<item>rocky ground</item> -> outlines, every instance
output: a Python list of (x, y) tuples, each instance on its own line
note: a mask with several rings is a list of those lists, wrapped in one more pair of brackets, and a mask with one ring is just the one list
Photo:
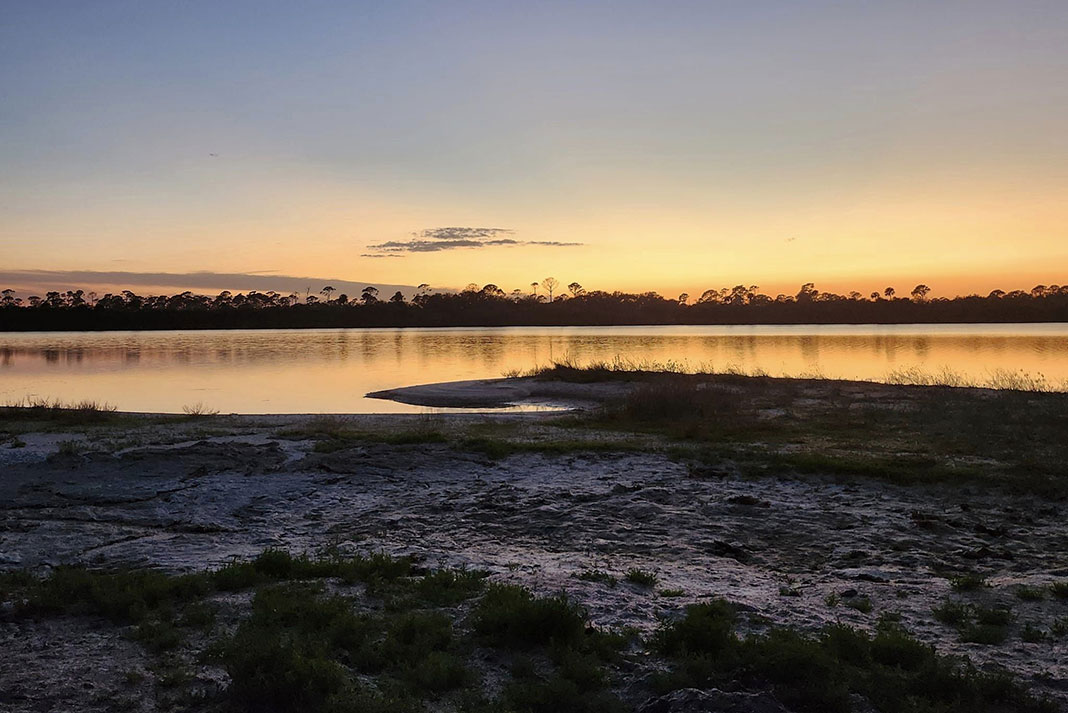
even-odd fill
[[(499, 453), (463, 445), (472, 430), (497, 425), (516, 438), (562, 439), (548, 415), (362, 416), (332, 419), (330, 425), (366, 435), (340, 440), (315, 435), (322, 419), (295, 417), (214, 417), (170, 423), (134, 418), (104, 428), (25, 426), (0, 451), (0, 568), (40, 571), (62, 564), (153, 566), (170, 571), (202, 570), (275, 547), (312, 552), (330, 545), (342, 551), (412, 555), (430, 564), (487, 569), (496, 580), (523, 584), (538, 593), (567, 592), (586, 604), (595, 627), (655, 629), (660, 619), (692, 603), (720, 596), (738, 604), (754, 620), (813, 629), (834, 620), (870, 630), (881, 617), (898, 619), (906, 629), (944, 653), (964, 654), (981, 667), (1003, 667), (1068, 708), (1068, 600), (1055, 596), (1050, 586), (1068, 577), (1068, 538), (1065, 503), (1043, 496), (965, 484), (896, 485), (874, 479), (791, 474), (759, 477), (744, 474), (730, 459), (696, 464), (642, 436), (619, 436), (619, 449), (570, 446)], [(137, 644), (79, 618), (0, 622), (0, 678), (10, 710), (105, 710), (123, 690), (129, 707), (149, 709), (136, 677), (147, 670)], [(999, 644), (970, 643), (932, 612), (947, 600), (1012, 612)], [(655, 583), (627, 581), (630, 569), (655, 574)], [(383, 434), (415, 434), (392, 442)]]

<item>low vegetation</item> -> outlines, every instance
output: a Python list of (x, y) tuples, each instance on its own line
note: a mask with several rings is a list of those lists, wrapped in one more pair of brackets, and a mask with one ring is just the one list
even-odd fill
[(772, 628), (762, 633), (742, 637), (735, 632), (736, 614), (732, 606), (723, 600), (690, 606), (682, 617), (663, 625), (651, 642), (654, 649), (674, 664), (672, 670), (657, 677), (657, 686), (664, 691), (682, 687), (704, 688), (727, 685), (769, 685), (786, 705), (797, 711), (846, 712), (853, 709), (852, 695), (860, 695), (879, 711), (1006, 711), (1049, 711), (1054, 706), (1032, 699), (1021, 686), (1002, 675), (978, 670), (966, 662), (943, 657), (892, 623), (881, 622), (873, 635), (835, 623), (811, 635), (788, 628)]
[(1068, 393), (1046, 393), (1037, 380), (999, 378), (1000, 390), (931, 386), (892, 385), (720, 373), (690, 373), (680, 364), (633, 364), (620, 360), (581, 366), (565, 362), (537, 372), (535, 378), (580, 382), (625, 381), (631, 385), (626, 395), (589, 414), (558, 419), (558, 426), (601, 433), (625, 432), (666, 439), (670, 453), (693, 463), (694, 474), (713, 473), (726, 461), (734, 471), (747, 475), (797, 473), (846, 478), (875, 478), (905, 485), (928, 483), (967, 482), (1005, 486), (1054, 498), (1068, 495), (1068, 402)]
[(625, 574), (625, 580), (629, 583), (634, 584), (640, 587), (649, 588), (655, 587), (658, 582), (658, 577), (655, 573), (637, 568), (631, 568)]
[[(1001, 607), (985, 607), (948, 599), (932, 610), (937, 621), (957, 629), (961, 641), (985, 645), (999, 645), (1009, 638), (1011, 624), (1015, 621), (1015, 616), (1010, 609)], [(1022, 632), (1020, 636), (1026, 640), (1027, 633)]]
[(29, 397), (0, 406), (0, 423), (11, 421), (33, 422), (59, 425), (68, 427), (114, 423), (122, 420), (124, 415), (117, 412), (116, 407), (110, 404), (89, 400), (68, 403), (57, 400), (51, 400), (34, 397)]
[[(460, 569), (424, 570), (408, 559), (382, 555), (344, 556), (332, 551), (313, 558), (270, 549), (253, 560), (236, 562), (212, 571), (180, 575), (140, 569), (96, 570), (74, 567), (57, 568), (44, 578), (18, 571), (0, 575), (0, 600), (9, 603), (4, 618), (29, 619), (60, 615), (96, 618), (119, 628), (164, 664), (154, 667), (157, 691), (173, 692), (199, 685), (203, 695), (172, 699), (175, 710), (412, 712), (426, 710), (607, 713), (630, 710), (647, 698), (683, 687), (770, 690), (795, 711), (848, 711), (858, 695), (881, 711), (951, 712), (1053, 711), (1006, 675), (973, 669), (966, 661), (945, 657), (905, 633), (889, 615), (880, 618), (874, 635), (836, 624), (811, 633), (768, 625), (747, 636), (737, 634), (738, 614), (726, 600), (715, 600), (676, 611), (644, 642), (632, 631), (606, 631), (593, 626), (583, 605), (564, 593), (540, 596), (521, 586), (487, 581), (485, 573)], [(970, 609), (949, 619), (996, 627), (1012, 616), (999, 610)], [(203, 677), (213, 670), (224, 671), (225, 686), (203, 693)], [(1062, 634), (1033, 627), (1024, 629), (1025, 641)], [(592, 570), (579, 577), (601, 583), (615, 580)], [(134, 671), (125, 685), (137, 683), (142, 675)], [(680, 596), (682, 591), (662, 590), (662, 597)]]

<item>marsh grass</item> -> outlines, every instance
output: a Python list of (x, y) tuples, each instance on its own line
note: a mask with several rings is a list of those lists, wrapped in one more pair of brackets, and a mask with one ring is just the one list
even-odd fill
[[(708, 361), (692, 365), (685, 361), (632, 360), (618, 355), (611, 360), (599, 360), (584, 362), (568, 357), (525, 371), (513, 369), (503, 374), (506, 378), (534, 378), (584, 383), (614, 380), (645, 380), (666, 374), (695, 376), (704, 378), (725, 376), (759, 378), (772, 378), (768, 371), (760, 367), (745, 368), (731, 362), (718, 370)], [(916, 366), (893, 368), (882, 379), (859, 379), (853, 381), (909, 386), (929, 386), (1033, 392), (1068, 392), (1068, 382), (1057, 383), (1049, 380), (1042, 374), (1001, 368), (990, 370), (983, 376), (972, 376), (945, 366), (931, 370)], [(782, 373), (773, 378), (784, 380), (829, 380), (819, 365), (810, 369), (795, 373)]]
[(907, 367), (890, 371), (884, 381), (889, 384), (920, 386), (936, 386), (960, 388), (978, 388), (1008, 391), (1037, 392), (1062, 392), (1068, 390), (1068, 384), (1058, 384), (1050, 381), (1041, 373), (1034, 374), (1021, 370), (995, 369), (988, 372), (985, 377), (970, 377), (946, 367), (933, 371), (924, 370), (918, 367)]
[(0, 406), (0, 422), (20, 421), (41, 422), (65, 426), (82, 426), (114, 423), (124, 419), (124, 414), (119, 414), (114, 406), (105, 402), (86, 400), (78, 402), (63, 402), (59, 400), (50, 400), (37, 397), (29, 397)]
[[(788, 472), (848, 479), (873, 478), (903, 484), (975, 482), (1058, 498), (1068, 493), (1068, 438), (1068, 393), (1046, 393), (1044, 389), (988, 390), (942, 386), (879, 385), (856, 382), (817, 381), (722, 374), (690, 374), (676, 367), (662, 372), (631, 371), (617, 364), (598, 364), (588, 369), (562, 364), (540, 372), (540, 378), (560, 378), (573, 381), (615, 379), (634, 382), (628, 394), (596, 411), (557, 420), (557, 427), (638, 434), (665, 439), (678, 457), (714, 464), (729, 459), (745, 474), (758, 476)], [(1001, 384), (1020, 383), (999, 376)]]

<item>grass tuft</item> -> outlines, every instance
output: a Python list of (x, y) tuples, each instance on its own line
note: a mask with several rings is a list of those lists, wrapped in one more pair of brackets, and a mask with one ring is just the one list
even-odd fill
[(984, 575), (973, 573), (968, 573), (951, 578), (950, 582), (952, 589), (959, 592), (977, 591), (988, 586)]
[(655, 573), (637, 568), (631, 568), (625, 574), (624, 580), (630, 583), (645, 588), (650, 588), (655, 587), (659, 580)]

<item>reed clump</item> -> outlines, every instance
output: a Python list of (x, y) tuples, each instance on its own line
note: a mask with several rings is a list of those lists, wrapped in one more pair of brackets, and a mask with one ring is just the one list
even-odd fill
[(114, 405), (93, 400), (84, 400), (73, 402), (65, 402), (58, 399), (52, 399), (30, 396), (0, 406), (0, 420), (13, 420), (51, 422), (67, 425), (88, 425), (119, 420), (121, 416)]

